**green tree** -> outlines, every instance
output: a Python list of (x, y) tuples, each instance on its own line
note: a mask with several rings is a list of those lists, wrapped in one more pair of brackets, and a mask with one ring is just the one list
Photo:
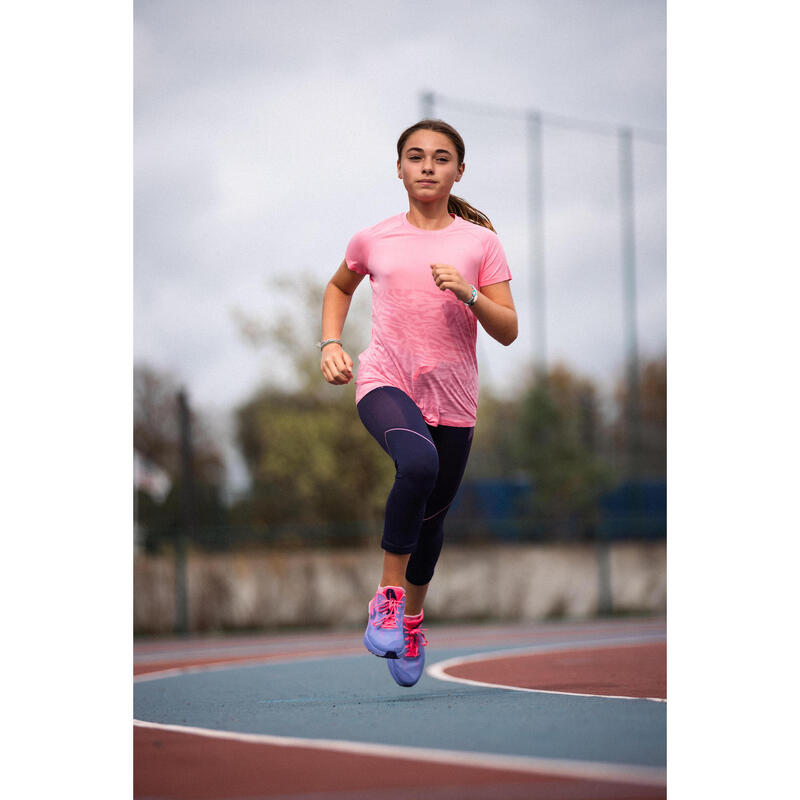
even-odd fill
[(519, 457), (518, 438), (518, 430), (521, 402), (516, 398), (502, 398), (495, 394), (489, 386), (481, 386), (478, 407), (478, 414), (470, 456), (465, 474), (465, 481), (473, 480), (517, 477), (524, 468)]
[(590, 536), (598, 519), (598, 497), (612, 482), (612, 472), (596, 453), (597, 441), (602, 421), (598, 406), (596, 389), (591, 381), (574, 375), (564, 365), (557, 365), (549, 371), (546, 381), (532, 382), (521, 400), (516, 440), (516, 461), (531, 478), (533, 485), (533, 509), (538, 528), (545, 536), (582, 537)]
[(288, 393), (266, 388), (237, 411), (237, 439), (251, 478), (251, 488), (248, 505), (253, 523), (260, 524), (293, 522), (302, 523), (324, 523), (378, 520), (381, 516), (394, 471), (392, 462), (362, 426), (357, 414), (351, 391), (340, 390), (339, 395), (323, 399), (299, 392)]
[[(394, 464), (362, 426), (356, 410), (353, 384), (337, 388), (326, 383), (319, 369), (320, 353), (314, 342), (319, 333), (323, 286), (302, 274), (279, 281), (272, 289), (275, 312), (268, 320), (239, 311), (235, 314), (244, 338), (273, 359), (276, 354), (284, 368), (272, 371), (266, 385), (236, 411), (236, 440), (252, 481), (249, 492), (236, 509), (237, 517), (257, 526), (291, 523), (318, 526), (367, 522), (378, 525), (394, 475)], [(363, 348), (369, 331), (365, 311), (368, 307), (368, 291), (363, 290), (360, 299), (354, 299), (343, 336), (346, 349), (354, 359)]]

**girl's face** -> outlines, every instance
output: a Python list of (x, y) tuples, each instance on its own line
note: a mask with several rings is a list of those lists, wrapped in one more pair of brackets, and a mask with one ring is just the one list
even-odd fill
[(445, 134), (428, 130), (418, 130), (409, 136), (405, 143), (397, 164), (398, 177), (402, 179), (410, 198), (424, 202), (428, 202), (449, 196), (453, 183), (459, 181), (464, 171), (465, 165), (459, 164), (456, 149), (450, 138)]

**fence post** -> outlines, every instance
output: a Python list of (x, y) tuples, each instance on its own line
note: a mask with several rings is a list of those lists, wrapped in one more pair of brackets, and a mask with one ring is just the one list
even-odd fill
[(611, 585), (610, 550), (611, 546), (606, 533), (601, 526), (596, 541), (596, 556), (597, 560), (599, 592), (598, 603), (598, 613), (602, 615), (610, 615), (613, 611), (613, 599)]
[(193, 471), (193, 459), (191, 437), (191, 426), (188, 399), (185, 390), (181, 389), (177, 395), (181, 451), (182, 495), (182, 509), (180, 530), (175, 542), (175, 632), (184, 634), (189, 632), (188, 574), (187, 557), (188, 543), (193, 532), (194, 502)]

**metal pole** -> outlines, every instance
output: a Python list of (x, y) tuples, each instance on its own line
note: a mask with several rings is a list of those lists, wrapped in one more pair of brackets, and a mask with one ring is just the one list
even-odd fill
[(611, 579), (610, 550), (611, 548), (607, 536), (601, 533), (596, 540), (596, 555), (598, 574), (598, 613), (605, 616), (613, 613), (613, 597)]
[(187, 633), (189, 629), (187, 547), (193, 530), (194, 514), (193, 457), (191, 435), (191, 424), (188, 400), (185, 390), (181, 389), (177, 396), (181, 451), (182, 493), (182, 515), (180, 528), (175, 544), (175, 633)]
[(420, 97), (421, 119), (434, 119), (434, 109), (435, 105), (434, 94), (433, 92), (422, 92)]
[(632, 128), (621, 127), (618, 134), (619, 148), (620, 202), (622, 233), (623, 288), (626, 352), (626, 368), (628, 401), (626, 411), (626, 421), (628, 445), (628, 464), (629, 478), (635, 478), (639, 476), (641, 439), (639, 385), (639, 363), (636, 312), (636, 266), (635, 239)]
[(547, 371), (546, 356), (545, 283), (544, 250), (543, 167), (542, 140), (542, 120), (540, 111), (529, 111), (527, 117), (528, 160), (529, 164), (528, 176), (531, 223), (529, 238), (532, 280), (532, 299), (534, 335), (534, 369), (537, 380), (546, 380)]

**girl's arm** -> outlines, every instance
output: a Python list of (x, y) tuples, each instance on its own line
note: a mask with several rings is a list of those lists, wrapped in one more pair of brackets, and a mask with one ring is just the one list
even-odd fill
[[(478, 291), (476, 300), (470, 308), (486, 332), (503, 345), (509, 345), (517, 338), (518, 332), (517, 316), (508, 280), (498, 283), (487, 285)], [(456, 297), (464, 303), (471, 298), (472, 286), (465, 281), (452, 265), (440, 264), (431, 264), (432, 275), (438, 287), (443, 290), (451, 290)]]
[(486, 285), (479, 290), (475, 303), (470, 307), (473, 312), (483, 327), (491, 336), (502, 344), (508, 347), (518, 336), (518, 320), (508, 280), (500, 283)]
[[(365, 275), (354, 272), (348, 268), (344, 259), (326, 286), (323, 299), (322, 314), (322, 341), (329, 339), (340, 339), (353, 293)], [(348, 384), (353, 377), (353, 361), (339, 344), (331, 343), (322, 348), (321, 369), (326, 380), (335, 385)]]

